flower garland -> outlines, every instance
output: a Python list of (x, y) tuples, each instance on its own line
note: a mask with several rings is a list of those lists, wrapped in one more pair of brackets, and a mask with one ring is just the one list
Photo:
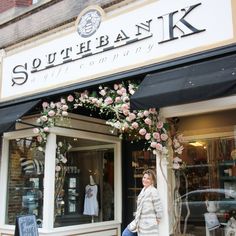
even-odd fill
[[(61, 121), (69, 119), (68, 118), (68, 113), (67, 111), (69, 108), (66, 101), (67, 100), (61, 99), (61, 101), (56, 103), (52, 102), (48, 103), (49, 102), (43, 102), (42, 105), (43, 110), (41, 113), (40, 119), (39, 117), (36, 122), (42, 128), (34, 128), (33, 131), (37, 135), (36, 139), (37, 139), (38, 146), (38, 150), (44, 152), (48, 134), (49, 134), (49, 128), (55, 126), (56, 123), (61, 120)], [(71, 145), (69, 143), (61, 141), (57, 143), (56, 156), (56, 172), (59, 172), (65, 164), (67, 162), (66, 153), (71, 149)]]
[[(159, 153), (166, 155), (168, 154), (168, 147), (173, 146), (175, 154), (181, 154), (183, 150), (183, 146), (181, 144), (182, 140), (182, 136), (180, 135), (175, 136), (172, 141), (168, 134), (169, 124), (163, 122), (159, 112), (153, 108), (146, 110), (130, 110), (130, 97), (134, 94), (138, 87), (138, 83), (132, 83), (129, 81), (115, 84), (111, 87), (105, 86), (99, 86), (98, 91), (92, 92), (86, 90), (82, 92), (75, 92), (74, 95), (69, 95), (65, 98), (61, 98), (59, 102), (43, 102), (42, 104), (43, 110), (41, 116), (37, 120), (38, 125), (42, 128), (35, 128), (33, 132), (37, 134), (37, 140), (39, 144), (39, 149), (43, 150), (46, 143), (49, 130), (49, 128), (54, 126), (57, 121), (65, 121), (68, 117), (68, 112), (83, 107), (99, 112), (100, 115), (105, 115), (110, 118), (105, 122), (112, 127), (111, 133), (117, 130), (120, 135), (120, 138), (126, 138), (133, 141), (145, 140), (146, 148), (147, 150), (151, 150), (154, 154)], [(181, 161), (176, 159), (174, 164)]]

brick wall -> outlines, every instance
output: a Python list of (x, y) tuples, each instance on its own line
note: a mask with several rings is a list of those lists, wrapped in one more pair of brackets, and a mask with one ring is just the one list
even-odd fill
[(21, 171), (20, 160), (19, 162), (20, 156), (16, 154), (11, 154), (11, 159), (9, 165), (9, 171), (8, 196), (8, 207), (7, 205), (8, 212), (8, 216), (7, 220), (8, 220), (7, 224), (15, 224), (16, 215), (22, 214), (21, 210), (22, 208), (22, 190), (24, 186), (24, 180)]
[(32, 0), (1, 0), (0, 3), (0, 13), (1, 13), (10, 9), (14, 7), (18, 7), (29, 6), (32, 4)]
[(0, 13), (5, 11), (15, 6), (15, 0), (4, 0), (0, 1)]
[[(104, 9), (110, 6), (118, 3), (127, 1), (128, 2), (133, 0), (72, 0), (53, 0), (46, 3), (48, 4), (44, 4), (39, 7), (33, 8), (26, 14), (21, 15), (13, 19), (6, 22), (0, 22), (0, 49), (1, 49), (22, 41), (31, 37), (48, 31), (70, 22), (73, 22), (82, 10), (86, 7), (90, 5), (99, 5)], [(21, 2), (30, 1), (28, 0), (21, 0)], [(3, 2), (8, 0), (0, 0), (0, 2)]]
[[(32, 0), (15, 0), (15, 5), (18, 6), (30, 6), (32, 4)], [(0, 0), (3, 1), (8, 1), (6, 0)]]

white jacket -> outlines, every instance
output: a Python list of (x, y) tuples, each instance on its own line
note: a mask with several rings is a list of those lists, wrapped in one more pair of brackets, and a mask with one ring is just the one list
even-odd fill
[(137, 204), (137, 210), (135, 215), (135, 219), (128, 225), (128, 229), (133, 232), (138, 232), (138, 236), (155, 236), (159, 235), (159, 229), (158, 225), (157, 220), (160, 220), (162, 218), (163, 210), (158, 191), (154, 186), (149, 186), (147, 189), (143, 188), (138, 197)]

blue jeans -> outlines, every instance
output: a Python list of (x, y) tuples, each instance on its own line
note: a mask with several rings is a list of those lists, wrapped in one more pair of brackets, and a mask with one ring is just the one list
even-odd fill
[(122, 232), (122, 236), (137, 236), (137, 233), (134, 233), (132, 232), (126, 227), (124, 231)]

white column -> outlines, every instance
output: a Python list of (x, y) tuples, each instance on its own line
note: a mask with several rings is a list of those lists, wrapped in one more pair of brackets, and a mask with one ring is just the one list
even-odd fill
[[(156, 157), (157, 178), (157, 186), (160, 196), (163, 207), (163, 211), (164, 211), (163, 217), (160, 222), (159, 227), (159, 235), (168, 236), (169, 234), (169, 222), (168, 203), (168, 185), (166, 181), (166, 178), (168, 181), (167, 168), (167, 164), (168, 164), (164, 158), (163, 159), (161, 163), (162, 168), (160, 168), (160, 164), (159, 166), (161, 156), (157, 154)], [(164, 177), (163, 175), (164, 173)]]
[(54, 219), (54, 204), (55, 174), (55, 165), (56, 145), (56, 135), (52, 133), (50, 133), (47, 138), (47, 143), (45, 153), (45, 161), (44, 182), (44, 192), (43, 213), (43, 228), (49, 230), (53, 229)]

